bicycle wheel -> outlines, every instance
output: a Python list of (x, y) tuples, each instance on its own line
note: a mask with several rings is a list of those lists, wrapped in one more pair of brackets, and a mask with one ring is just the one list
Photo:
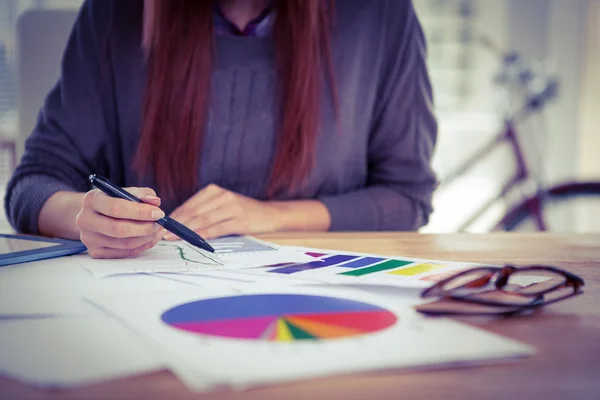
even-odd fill
[(589, 182), (582, 182), (566, 183), (552, 187), (532, 198), (525, 200), (512, 208), (502, 219), (495, 230), (514, 231), (540, 231), (539, 227), (536, 222), (535, 207), (539, 205), (546, 232), (600, 232), (600, 181), (591, 181)]

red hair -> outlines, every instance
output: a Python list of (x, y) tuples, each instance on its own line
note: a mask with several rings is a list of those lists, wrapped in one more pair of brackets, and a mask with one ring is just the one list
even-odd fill
[[(143, 104), (141, 136), (133, 166), (140, 175), (152, 170), (161, 196), (173, 198), (176, 194), (191, 195), (197, 183), (197, 174), (189, 171), (198, 171), (202, 142), (210, 97), (210, 91), (215, 51), (213, 23), (213, 9), (216, 0), (145, 0), (143, 39), (143, 46), (147, 55), (147, 73)], [(302, 186), (312, 167), (321, 109), (323, 71), (327, 70), (334, 102), (337, 107), (330, 52), (330, 39), (333, 11), (333, 1), (310, 0), (274, 0), (275, 19), (273, 30), (275, 43), (278, 83), (277, 103), (282, 105), (276, 118), (278, 125), (276, 154), (268, 186), (269, 196), (282, 192), (292, 192)]]

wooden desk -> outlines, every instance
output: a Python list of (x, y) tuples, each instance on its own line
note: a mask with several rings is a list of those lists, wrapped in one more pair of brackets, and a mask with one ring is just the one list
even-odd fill
[(421, 373), (402, 374), (391, 372), (366, 376), (340, 377), (252, 390), (238, 393), (222, 392), (201, 395), (189, 393), (173, 376), (165, 372), (102, 384), (67, 392), (41, 392), (7, 380), (0, 380), (0, 398), (70, 399), (79, 398), (112, 399), (116, 398), (207, 399), (404, 399), (484, 399), (495, 398), (518, 399), (600, 399), (600, 235), (507, 234), (477, 235), (427, 235), (388, 233), (368, 234), (328, 234), (308, 235), (296, 234), (266, 235), (261, 238), (278, 243), (412, 257), (498, 263), (508, 261), (518, 263), (551, 263), (581, 275), (586, 282), (584, 295), (552, 306), (533, 316), (498, 319), (481, 318), (462, 320), (485, 329), (534, 345), (540, 353), (516, 364), (488, 366)]

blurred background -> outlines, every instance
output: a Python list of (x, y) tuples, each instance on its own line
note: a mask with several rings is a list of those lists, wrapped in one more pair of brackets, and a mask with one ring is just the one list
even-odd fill
[[(429, 64), (440, 126), (439, 139), (434, 158), (434, 167), (440, 178), (440, 187), (435, 196), (435, 210), (429, 223), (422, 231), (427, 233), (468, 232), (487, 232), (493, 230), (546, 230), (558, 232), (600, 232), (600, 130), (600, 0), (413, 0), (428, 40)], [(31, 129), (40, 102), (58, 74), (60, 55), (52, 49), (65, 43), (73, 15), (82, 0), (0, 0), (0, 189), (4, 198), (4, 188), (22, 151), (23, 140)], [(53, 11), (54, 23), (48, 23), (45, 14)], [(3, 215), (0, 224), (6, 228), (7, 223)]]

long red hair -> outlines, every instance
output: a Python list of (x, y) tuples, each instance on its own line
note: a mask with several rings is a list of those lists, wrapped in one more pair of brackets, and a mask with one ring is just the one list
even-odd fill
[[(215, 0), (145, 0), (143, 42), (147, 57), (147, 71), (140, 139), (133, 167), (141, 176), (151, 171), (158, 186), (159, 196), (172, 198), (178, 195), (191, 196), (197, 183), (202, 141), (208, 108), (215, 51), (213, 16)], [(268, 187), (269, 196), (282, 192), (292, 192), (302, 186), (312, 167), (319, 123), (323, 90), (323, 71), (328, 72), (334, 104), (336, 101), (330, 52), (330, 38), (333, 20), (333, 0), (275, 0), (273, 4), (275, 15), (273, 30), (278, 81), (277, 104), (281, 104), (278, 117), (277, 148)]]

